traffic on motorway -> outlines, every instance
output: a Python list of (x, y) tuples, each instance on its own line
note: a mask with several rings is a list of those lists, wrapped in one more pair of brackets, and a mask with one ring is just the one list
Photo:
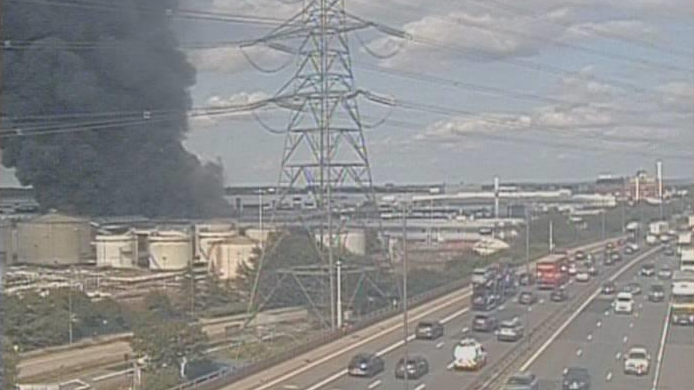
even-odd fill
[[(319, 375), (312, 371), (277, 384), (273, 389), (337, 390), (356, 389), (426, 389), (551, 389), (574, 390), (603, 389), (655, 389), (657, 379), (666, 380), (661, 373), (671, 340), (662, 336), (671, 325), (691, 330), (688, 322), (693, 312), (687, 290), (692, 282), (679, 269), (680, 258), (671, 253), (668, 245), (640, 248), (637, 244), (612, 242), (597, 250), (556, 253), (540, 260), (532, 266), (518, 268), (497, 264), (474, 271), (468, 307), (441, 317), (433, 315), (418, 319), (406, 343), (392, 339), (392, 344), (367, 343), (346, 360), (342, 369), (337, 362), (332, 373), (321, 371)], [(674, 301), (673, 285), (682, 292)], [(694, 363), (694, 351), (687, 359)]]

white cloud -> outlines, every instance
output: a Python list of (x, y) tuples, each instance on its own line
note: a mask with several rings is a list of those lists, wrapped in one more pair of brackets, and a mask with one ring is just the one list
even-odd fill
[[(233, 106), (238, 106), (260, 101), (271, 96), (262, 91), (247, 92), (243, 91), (224, 97), (217, 95), (210, 96), (206, 101), (205, 107), (213, 109), (218, 109)], [(223, 114), (210, 112), (203, 110), (196, 113), (190, 119), (191, 128), (198, 130), (213, 128), (219, 125), (221, 121), (230, 120), (252, 120), (251, 112), (232, 112)]]
[(639, 20), (609, 20), (611, 21), (581, 23), (570, 27), (566, 32), (566, 37), (570, 39), (577, 39), (584, 40), (588, 37), (595, 36), (599, 39), (602, 37), (607, 37), (638, 42), (657, 43), (662, 41), (662, 37), (659, 30), (655, 26)]
[(656, 92), (660, 94), (659, 101), (661, 107), (675, 112), (684, 113), (692, 113), (694, 97), (694, 89), (692, 86), (691, 82), (679, 81), (674, 81), (656, 87)]
[(252, 67), (251, 63), (245, 58), (244, 53), (255, 63), (259, 66), (270, 69), (279, 67), (286, 63), (290, 59), (288, 55), (278, 51), (262, 46), (253, 46), (247, 48), (241, 49), (237, 47), (225, 47), (206, 49), (195, 49), (188, 52), (189, 61), (194, 65), (199, 72), (237, 73), (248, 69)]

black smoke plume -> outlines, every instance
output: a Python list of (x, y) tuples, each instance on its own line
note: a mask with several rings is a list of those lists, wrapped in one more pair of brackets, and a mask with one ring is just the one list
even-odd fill
[[(24, 185), (33, 186), (37, 200), (42, 207), (90, 215), (199, 216), (218, 214), (224, 211), (221, 167), (211, 164), (204, 165), (182, 145), (188, 126), (186, 112), (192, 105), (189, 89), (195, 82), (195, 70), (187, 61), (171, 29), (171, 12), (177, 5), (175, 0), (60, 0), (26, 1), (7, 0), (2, 2), (2, 38), (5, 47), (2, 68), (2, 96), (3, 135), (11, 123), (14, 129), (23, 118), (38, 116), (52, 119), (48, 126), (41, 120), (42, 131), (59, 128), (66, 131), (43, 135), (0, 138), (3, 165), (16, 169), (17, 178)], [(89, 121), (89, 117), (69, 118), (60, 115), (79, 113), (143, 112), (124, 119), (128, 121), (145, 119), (148, 109), (152, 116), (167, 109), (166, 121), (85, 131), (67, 131)], [(113, 116), (106, 119), (123, 122), (124, 118)]]

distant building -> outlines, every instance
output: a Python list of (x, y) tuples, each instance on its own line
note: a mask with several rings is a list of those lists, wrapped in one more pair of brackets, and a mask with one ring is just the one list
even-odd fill
[(627, 182), (627, 196), (634, 201), (643, 201), (647, 199), (659, 199), (657, 178), (649, 176), (644, 170), (639, 170), (634, 177), (630, 177)]
[(600, 175), (596, 181), (595, 186), (595, 193), (603, 195), (614, 195), (618, 197), (624, 196), (626, 189), (626, 179), (623, 177), (615, 177), (611, 175)]

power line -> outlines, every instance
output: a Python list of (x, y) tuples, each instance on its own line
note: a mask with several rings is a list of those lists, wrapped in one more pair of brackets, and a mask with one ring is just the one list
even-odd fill
[[(634, 64), (640, 66), (651, 67), (657, 69), (666, 69), (691, 75), (692, 73), (691, 69), (665, 63), (661, 63), (640, 58), (633, 57), (605, 51), (577, 44), (549, 39), (543, 36), (539, 36), (535, 34), (499, 27), (493, 27), (480, 23), (469, 20), (464, 20), (450, 16), (446, 16), (430, 15), (429, 17), (435, 19), (451, 24), (472, 27), (476, 29), (495, 33), (499, 33), (513, 37), (524, 37), (530, 40), (538, 42), (544, 42), (549, 45), (567, 48), (572, 50), (623, 62)], [(404, 4), (397, 1), (390, 0), (391, 3), (402, 7), (420, 11), (420, 8)]]
[[(594, 81), (598, 81), (607, 85), (617, 86), (637, 92), (642, 93), (649, 92), (645, 89), (635, 84), (620, 80), (596, 77), (594, 76), (588, 77), (580, 72), (567, 70), (562, 68), (546, 64), (514, 58), (506, 58), (497, 60), (523, 69), (543, 73), (553, 74), (559, 76), (567, 76)], [(355, 15), (349, 15), (352, 17), (370, 25), (385, 34), (397, 38), (402, 39), (426, 46), (449, 52), (460, 57), (478, 61), (483, 60), (489, 60), (486, 57), (469, 52), (462, 48), (449, 45), (440, 42), (435, 39), (427, 38), (409, 33), (403, 30), (377, 22), (367, 20)], [(677, 94), (679, 96), (685, 97), (687, 95)]]

